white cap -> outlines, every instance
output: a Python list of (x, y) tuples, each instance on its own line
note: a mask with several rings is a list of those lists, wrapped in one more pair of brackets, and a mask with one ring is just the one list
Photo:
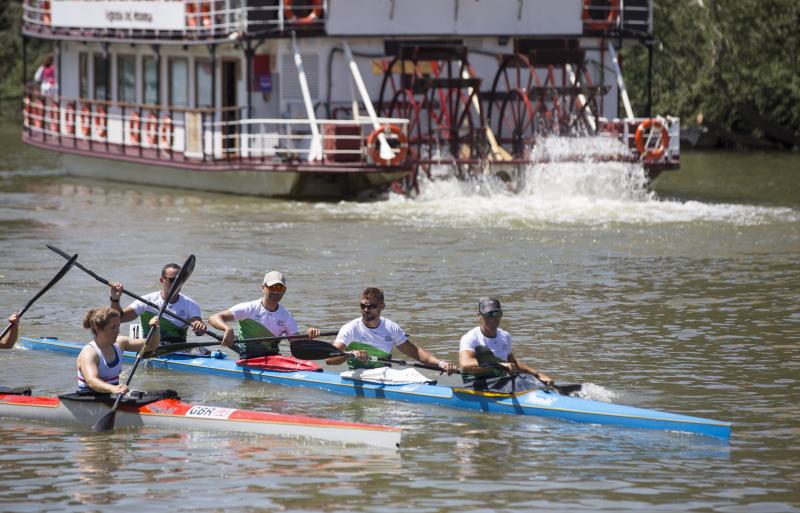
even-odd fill
[(286, 281), (282, 273), (275, 271), (271, 271), (265, 274), (263, 284), (269, 287), (278, 283), (282, 284), (282, 285), (286, 286)]

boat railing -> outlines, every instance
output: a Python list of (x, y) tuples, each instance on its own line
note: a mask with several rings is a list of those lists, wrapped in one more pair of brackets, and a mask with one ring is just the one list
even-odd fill
[(241, 162), (281, 162), (286, 164), (317, 163), (360, 166), (364, 165), (395, 166), (404, 164), (408, 154), (407, 133), (408, 119), (378, 118), (378, 122), (397, 158), (388, 160), (380, 156), (377, 132), (369, 119), (341, 120), (317, 119), (314, 130), (309, 119), (253, 119), (246, 117), (246, 107), (231, 107), (218, 109), (136, 104), (100, 100), (80, 99), (49, 96), (30, 92), (24, 96), (23, 125), (28, 140), (46, 145), (125, 157), (197, 163)]
[(599, 133), (611, 136), (619, 140), (636, 159), (651, 167), (658, 167), (673, 168), (680, 163), (680, 118), (668, 116), (666, 117), (618, 119), (611, 119), (599, 118)]
[[(127, 0), (87, 3), (85, 7), (88, 11), (82, 15), (70, 14), (64, 2), (45, 0), (23, 0), (23, 31), (32, 35), (74, 38), (117, 39), (122, 37), (134, 40), (183, 40), (234, 39), (244, 34), (282, 34), (292, 31), (323, 30), (328, 6), (327, 0), (168, 0), (155, 2), (151, 0)], [(94, 13), (102, 7), (103, 13)]]

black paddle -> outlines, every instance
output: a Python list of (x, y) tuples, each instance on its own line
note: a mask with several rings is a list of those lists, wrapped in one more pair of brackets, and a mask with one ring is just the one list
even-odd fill
[[(152, 351), (147, 352), (143, 357), (146, 358), (151, 358), (200, 347), (207, 347), (219, 345), (219, 342), (199, 342), (195, 343), (175, 343), (162, 345)], [(288, 335), (273, 337), (266, 337), (235, 340), (235, 342), (269, 342), (278, 341), (286, 339), (291, 340), (309, 340), (307, 335), (298, 334), (296, 335)], [(333, 336), (339, 333), (335, 331), (323, 332), (318, 336)]]
[[(561, 385), (557, 385), (554, 383), (547, 383), (534, 374), (533, 377), (544, 385), (546, 391), (554, 391), (562, 395), (568, 396), (573, 393), (579, 392), (582, 388), (582, 385), (578, 384)], [(481, 360), (486, 363), (498, 366), (500, 365), (500, 361), (491, 350), (486, 347), (481, 346), (477, 349), (484, 349), (481, 353)]]
[[(98, 275), (78, 262), (75, 262), (75, 266), (82, 270), (100, 282), (110, 286), (110, 282), (104, 278)], [(122, 293), (127, 295), (155, 309), (159, 309), (159, 306), (123, 288)], [(178, 320), (190, 326), (191, 321), (183, 318), (168, 309), (167, 309), (165, 313)], [(50, 245), (46, 245), (46, 247), (65, 258), (69, 258), (65, 252), (54, 246)], [(207, 329), (206, 334), (222, 342), (222, 336)]]
[[(78, 253), (72, 256), (64, 255), (68, 261), (54, 277), (31, 299), (28, 302), (20, 311), (18, 315), (21, 318), (24, 313), (28, 310), (30, 306), (49, 290), (53, 286), (65, 275), (66, 275), (74, 264), (76, 264)], [(13, 326), (10, 322), (0, 335), (0, 341)]]
[[(190, 255), (184, 264), (170, 287), (167, 297), (159, 311), (158, 317), (159, 322), (165, 313), (166, 307), (182, 285), (183, 285), (192, 273), (195, 265), (195, 255)], [(110, 412), (105, 415), (94, 425), (92, 429), (97, 432), (107, 431), (113, 429), (116, 412), (120, 404), (124, 394), (118, 394)], [(125, 383), (126, 387), (130, 384), (147, 345), (153, 336), (155, 329), (150, 329), (143, 347), (139, 352)]]
[[(329, 343), (319, 340), (297, 340), (291, 342), (290, 348), (293, 356), (300, 359), (311, 360), (319, 360), (334, 357), (344, 356), (350, 358), (355, 358), (353, 355), (343, 352), (333, 345)], [(568, 395), (581, 390), (582, 385), (578, 384), (562, 385), (544, 385), (562, 395)], [(413, 363), (409, 363), (403, 360), (396, 360), (385, 358), (377, 358), (378, 361), (403, 365), (407, 365), (419, 368), (442, 371), (439, 367), (422, 364)], [(490, 365), (498, 365), (498, 362)], [(457, 371), (458, 375), (462, 372)]]
[[(344, 356), (350, 359), (357, 358), (353, 355), (342, 351), (332, 344), (319, 340), (293, 340), (290, 344), (290, 349), (293, 356), (299, 359), (308, 360), (318, 360), (336, 357)], [(378, 361), (387, 363), (439, 371), (444, 372), (440, 367), (418, 363), (410, 363), (406, 361), (387, 358), (374, 358)], [(460, 370), (455, 372), (460, 374)]]

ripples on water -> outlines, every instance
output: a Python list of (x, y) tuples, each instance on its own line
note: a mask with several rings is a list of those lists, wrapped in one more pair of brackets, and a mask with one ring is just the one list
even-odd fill
[[(259, 295), (258, 283), (266, 268), (280, 268), (290, 276), (286, 303), (302, 324), (333, 328), (358, 315), (357, 295), (366, 285), (380, 285), (387, 291), (387, 316), (399, 322), (416, 342), (445, 357), (456, 358), (458, 337), (475, 324), (475, 301), (484, 294), (499, 295), (507, 311), (502, 324), (514, 334), (515, 352), (564, 382), (591, 382), (616, 402), (734, 421), (731, 444), (695, 436), (580, 425), (545, 420), (496, 417), (397, 403), (353, 399), (329, 394), (147, 369), (136, 372), (141, 387), (178, 389), (186, 399), (198, 402), (404, 426), (404, 448), (396, 454), (256, 437), (134, 430), (98, 435), (4, 421), (0, 426), (0, 510), (8, 512), (125, 510), (168, 511), (523, 511), (799, 511), (798, 393), (800, 246), (799, 201), (709, 201), (695, 195), (659, 195), (659, 179), (654, 192), (644, 187), (642, 169), (621, 163), (557, 163), (530, 168), (521, 194), (509, 194), (500, 183), (427, 182), (416, 200), (393, 196), (378, 202), (304, 203), (154, 189), (62, 178), (50, 159), (25, 148), (0, 165), (0, 304), (4, 313), (20, 307), (61, 264), (43, 246), (44, 241), (81, 254), (81, 261), (106, 278), (119, 279), (139, 294), (156, 288), (159, 267), (195, 252), (199, 263), (186, 290), (208, 314)], [(105, 288), (74, 271), (26, 314), (24, 333), (85, 339), (78, 320), (88, 306), (107, 303)], [(0, 355), (2, 384), (32, 383), (41, 393), (57, 393), (74, 387), (74, 360), (57, 355), (16, 350)], [(566, 151), (564, 141), (551, 141), (542, 149), (554, 158)], [(690, 154), (675, 177), (698, 175)], [(744, 156), (756, 170), (741, 177), (757, 178), (759, 157)], [(607, 151), (603, 141), (592, 141), (587, 153)], [(776, 172), (775, 180), (797, 184)], [(744, 180), (740, 190), (757, 188)]]

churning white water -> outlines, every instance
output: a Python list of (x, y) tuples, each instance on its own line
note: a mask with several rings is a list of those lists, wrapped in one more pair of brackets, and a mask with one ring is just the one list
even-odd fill
[(621, 154), (620, 142), (606, 137), (588, 138), (549, 138), (542, 141), (534, 151), (534, 159), (547, 162), (532, 165), (524, 171), (519, 192), (513, 192), (500, 180), (490, 177), (467, 182), (454, 179), (421, 180), (420, 192), (414, 199), (392, 194), (386, 201), (366, 204), (344, 202), (326, 207), (345, 215), (357, 214), (362, 210), (403, 223), (428, 226), (447, 225), (451, 226), (490, 225), (499, 227), (569, 225), (602, 225), (612, 223), (656, 224), (663, 223), (684, 223), (700, 221), (738, 225), (753, 225), (781, 221), (797, 221), (800, 217), (794, 209), (734, 204), (681, 201), (660, 198), (649, 189), (645, 170), (639, 164), (602, 160)]

